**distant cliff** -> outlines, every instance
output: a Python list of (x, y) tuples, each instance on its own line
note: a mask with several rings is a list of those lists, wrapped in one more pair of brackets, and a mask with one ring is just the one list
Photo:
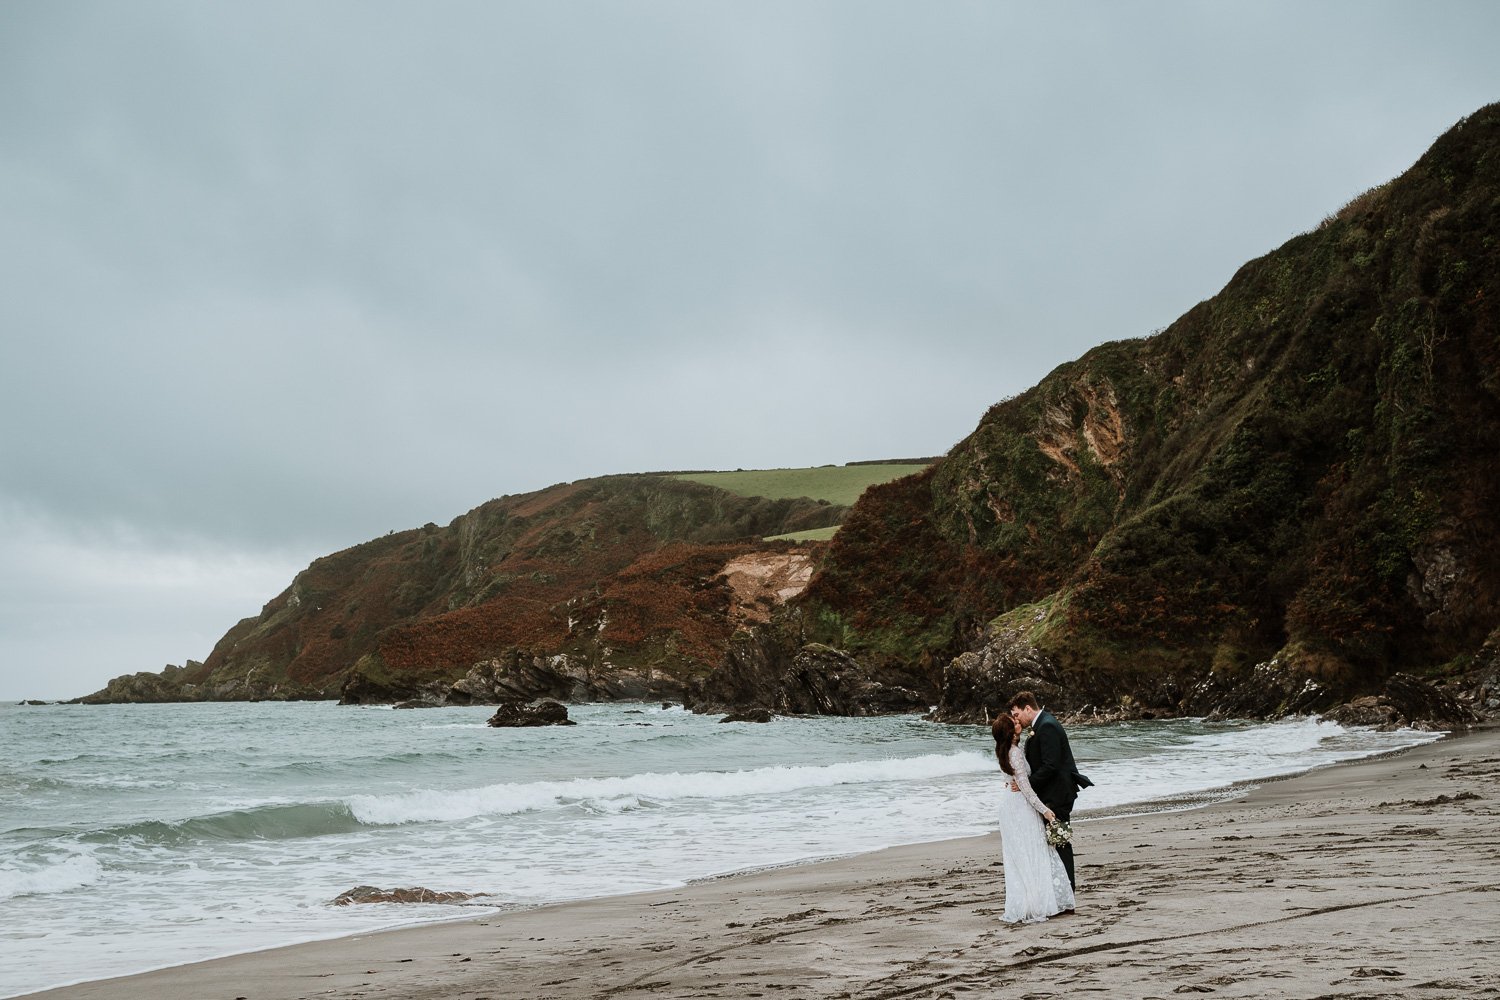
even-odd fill
[(628, 475), (586, 480), (489, 502), (441, 527), (433, 525), (385, 536), (314, 561), (259, 613), (232, 627), (204, 662), (117, 678), (83, 702), (343, 698), (350, 701), (479, 700), (544, 693), (577, 699), (682, 696), (686, 684), (716, 665), (736, 628), (768, 618), (771, 608), (805, 585), (815, 547), (760, 541), (763, 536), (836, 525), (848, 508), (815, 500), (752, 498), (664, 475)]
[(1037, 687), (1055, 707), (1088, 713), (1229, 711), (1253, 714), (1322, 708), (1350, 695), (1379, 691), (1398, 669), (1440, 676), (1495, 669), (1500, 606), (1500, 106), (1492, 104), (1457, 125), (1399, 179), (1359, 196), (1316, 229), (1243, 266), (1223, 290), (1153, 337), (1105, 344), (986, 413), (976, 429), (927, 473), (870, 489), (841, 528), (788, 628), (792, 646), (816, 638), (869, 663), (930, 661), (943, 718), (972, 719), (1019, 686)]

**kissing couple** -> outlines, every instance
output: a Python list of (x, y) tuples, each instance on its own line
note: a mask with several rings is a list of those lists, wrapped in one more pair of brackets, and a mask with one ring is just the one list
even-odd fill
[(1010, 701), (1009, 710), (990, 722), (997, 759), (1007, 778), (1000, 795), (999, 818), (1003, 862), (1005, 909), (1002, 919), (1008, 922), (1040, 922), (1053, 915), (1074, 913), (1075, 900), (1074, 863), (1069, 820), (1078, 791), (1093, 784), (1077, 770), (1065, 731), (1052, 714), (1042, 709), (1032, 691), (1019, 691)]

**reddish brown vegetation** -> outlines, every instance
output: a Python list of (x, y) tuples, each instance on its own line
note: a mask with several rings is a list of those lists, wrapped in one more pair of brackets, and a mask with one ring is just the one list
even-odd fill
[(315, 561), (255, 619), (244, 620), (227, 634), (191, 680), (195, 683), (258, 671), (310, 688), (335, 688), (356, 662), (373, 652), (387, 671), (411, 679), (456, 675), (478, 662), (519, 650), (544, 656), (564, 652), (687, 676), (702, 672), (716, 662), (734, 628), (729, 589), (719, 575), (730, 558), (763, 548), (785, 548), (749, 537), (719, 540), (751, 529), (768, 534), (786, 522), (797, 524), (840, 516), (843, 510), (807, 501), (768, 501), (733, 496), (709, 487), (651, 476), (626, 476), (560, 485), (537, 493), (491, 501), (442, 528), (434, 525), (377, 539)]

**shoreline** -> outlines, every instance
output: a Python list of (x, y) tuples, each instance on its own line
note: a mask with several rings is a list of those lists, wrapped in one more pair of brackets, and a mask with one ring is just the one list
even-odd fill
[(1493, 967), (1484, 958), (1500, 941), (1500, 880), (1495, 818), (1500, 811), (1500, 729), (1491, 724), (1418, 746), (1251, 783), (1243, 793), (1202, 806), (1079, 817), (1079, 914), (1017, 929), (998, 921), (1003, 905), (998, 834), (949, 839), (712, 877), (673, 888), (542, 905), (279, 947), (27, 994), (57, 1000), (145, 1000), (149, 998), (289, 1000), (317, 997), (446, 998), (668, 996), (934, 996), (1044, 965), (1046, 973), (1025, 974), (1032, 996), (1063, 995), (1102, 988), (1123, 996), (1172, 994), (1174, 976), (1187, 991), (1239, 996), (1387, 995), (1395, 984), (1483, 995)]

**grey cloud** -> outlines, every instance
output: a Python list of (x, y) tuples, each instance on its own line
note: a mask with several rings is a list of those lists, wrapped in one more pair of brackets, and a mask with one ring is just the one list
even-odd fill
[(1011, 4), (791, 3), (11, 2), (0, 7), (0, 421), (0, 507), (65, 532), (123, 523), (165, 551), (326, 552), (388, 530), (447, 519), (491, 497), (610, 471), (807, 464), (943, 451), (988, 407), (1103, 340), (1145, 335), (1217, 290), (1234, 270), (1405, 167), (1453, 120), (1500, 95), (1492, 49), (1500, 14), (1490, 3)]

